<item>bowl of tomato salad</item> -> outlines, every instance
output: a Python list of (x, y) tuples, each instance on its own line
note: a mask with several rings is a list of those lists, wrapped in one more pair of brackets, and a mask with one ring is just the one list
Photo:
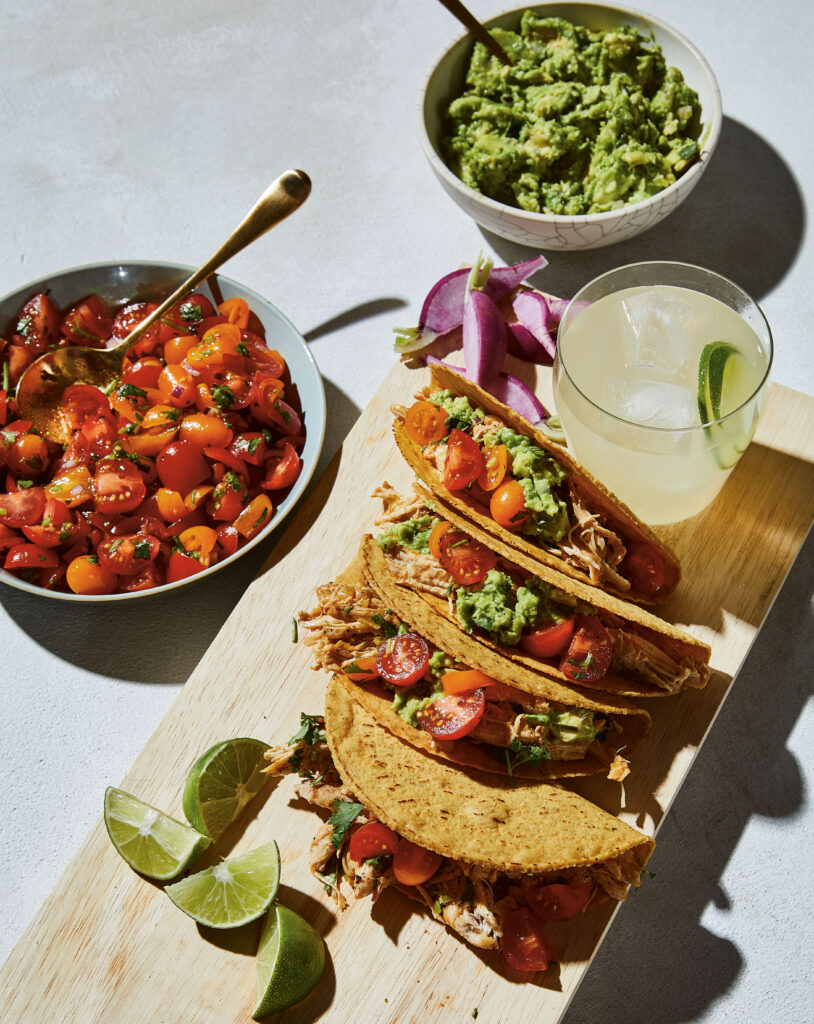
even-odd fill
[(279, 310), (255, 292), (220, 274), (175, 305), (127, 354), (121, 378), (104, 391), (86, 384), (65, 389), (63, 412), (72, 437), (65, 446), (44, 439), (17, 412), (15, 390), (22, 372), (44, 351), (69, 345), (104, 348), (123, 338), (194, 269), (180, 264), (133, 261), (83, 266), (30, 282), (0, 300), (0, 580), (25, 591), (70, 600), (119, 600), (176, 588), (215, 572), (261, 542), (293, 509), (316, 468), (324, 437), (326, 417), (322, 378), (302, 336)]

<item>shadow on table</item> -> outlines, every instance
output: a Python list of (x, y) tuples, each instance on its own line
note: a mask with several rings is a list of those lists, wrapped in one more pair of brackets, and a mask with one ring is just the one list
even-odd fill
[(361, 413), (355, 403), (331, 381), (324, 380), (329, 429), (314, 478), (300, 502), (282, 525), (263, 543), (254, 548), (242, 558), (213, 575), (170, 593), (150, 595), (114, 604), (80, 605), (28, 594), (0, 584), (0, 603), (10, 617), (40, 646), (68, 662), (86, 670), (125, 681), (171, 684), (184, 683), (239, 600), (269, 557), (287, 529), (295, 527), (297, 541), (307, 532), (307, 524), (298, 524), (298, 511)]
[(308, 331), (304, 336), (305, 340), (310, 343), (326, 335), (362, 320), (378, 316), (404, 307), (408, 304), (404, 299), (393, 297), (384, 297), (368, 301), (352, 307)]
[[(814, 653), (814, 616), (811, 609), (814, 538), (810, 536), (668, 816), (658, 836), (657, 849), (648, 866), (656, 875), (629, 896), (564, 1019), (564, 1024), (601, 1019), (606, 1024), (674, 1024), (700, 1019), (705, 1009), (730, 988), (751, 958), (762, 956), (757, 937), (751, 949), (741, 952), (733, 943), (710, 933), (700, 922), (709, 903), (737, 912), (720, 885), (721, 876), (754, 814), (778, 820), (795, 815), (803, 803), (803, 782), (798, 764), (785, 745), (810, 695), (810, 667)], [(780, 884), (769, 848), (762, 867), (753, 880), (764, 897)], [(772, 684), (782, 680), (782, 701)]]
[[(708, 167), (692, 194), (668, 218), (631, 240), (596, 250), (567, 253), (551, 252), (551, 263), (531, 279), (535, 285), (550, 293), (570, 297), (589, 280), (613, 268), (630, 263), (649, 260), (670, 260), (702, 265), (734, 280), (758, 301), (773, 290), (794, 262), (805, 230), (806, 206), (793, 174), (780, 155), (767, 142), (743, 124), (725, 116), (720, 141)], [(528, 257), (528, 248), (513, 244), (481, 228), (486, 240), (506, 262), (514, 263)]]

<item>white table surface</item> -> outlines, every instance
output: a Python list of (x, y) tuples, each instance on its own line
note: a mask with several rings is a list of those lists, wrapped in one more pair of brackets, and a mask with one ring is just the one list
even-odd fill
[[(5, 0), (0, 9), (0, 292), (70, 265), (109, 259), (152, 258), (197, 263), (215, 248), (271, 179), (288, 166), (302, 167), (313, 177), (313, 195), (301, 211), (230, 264), (225, 272), (272, 299), (306, 335), (325, 378), (330, 416), (324, 459), (332, 455), (391, 365), (391, 327), (415, 323), (425, 291), (440, 275), (483, 250), (503, 262), (531, 254), (482, 231), (447, 199), (423, 160), (414, 129), (416, 93), (435, 56), (460, 33), (450, 14), (432, 0), (278, 0), (274, 3), (145, 0), (77, 5), (49, 0)], [(651, 866), (657, 875), (632, 897), (614, 924), (566, 1018), (568, 1022), (810, 1021), (811, 1007), (812, 742), (812, 556), (809, 540), (665, 824)], [(252, 551), (242, 563), (169, 599), (82, 612), (0, 586), (1, 769), (0, 804), (0, 957), (5, 958), (100, 813), (104, 788), (123, 777), (265, 557), (269, 546)], [(811, 325), (814, 320), (814, 246), (806, 226), (806, 196), (814, 191), (814, 139), (810, 119), (812, 7), (803, 0), (648, 1), (647, 8), (691, 37), (720, 79), (725, 119), (717, 154), (694, 194), (670, 219), (637, 239), (591, 253), (556, 255), (537, 283), (564, 296), (604, 269), (646, 258), (680, 259), (708, 266), (735, 279), (761, 303), (775, 332), (774, 380), (814, 395)], [(473, 13), (485, 18), (496, 9), (488, 1), (470, 0)]]

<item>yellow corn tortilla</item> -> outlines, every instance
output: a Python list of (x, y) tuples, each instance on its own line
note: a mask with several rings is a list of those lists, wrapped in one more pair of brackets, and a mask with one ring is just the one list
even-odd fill
[[(362, 543), (365, 572), (369, 579), (375, 579), (379, 591), (386, 595), (389, 605), (408, 600), (406, 594), (427, 605), (433, 615), (440, 617), (455, 628), (444, 632), (445, 645), (453, 656), (466, 663), (481, 666), (486, 649), (549, 679), (558, 681), (581, 695), (584, 703), (586, 690), (622, 697), (652, 697), (673, 695), (654, 684), (625, 675), (610, 672), (589, 686), (576, 686), (554, 664), (532, 656), (517, 648), (501, 645), (481, 634), (468, 634), (461, 628), (448, 600), (425, 592), (416, 593), (396, 583), (391, 574), (387, 556), (369, 534)], [(683, 631), (637, 606), (563, 575), (550, 568), (527, 558), (517, 551), (508, 551), (510, 560), (530, 575), (536, 575), (543, 580), (618, 619), (620, 626), (628, 626), (678, 661), (687, 656), (697, 663), (703, 686), (708, 681), (710, 648)], [(498, 547), (493, 538), (479, 534), (477, 538), (502, 555), (506, 549)], [(471, 526), (458, 518), (454, 525), (475, 536)]]
[[(643, 542), (653, 546), (661, 556), (665, 569), (665, 582), (657, 595), (649, 596), (630, 590), (623, 595), (626, 600), (644, 604), (663, 604), (677, 588), (680, 577), (680, 564), (674, 552), (624, 504), (578, 463), (568, 451), (552, 441), (511, 408), (504, 405), (477, 385), (446, 367), (432, 365), (429, 393), (445, 390), (467, 397), (472, 405), (492, 414), (517, 433), (529, 437), (568, 471), (571, 487), (579, 494), (587, 508), (601, 516), (605, 524), (620, 536), (624, 543)], [(409, 438), (401, 418), (396, 418), (393, 429), (399, 450), (419, 478), (425, 482), (439, 499), (456, 510), (484, 532), (540, 563), (581, 582), (589, 582), (585, 572), (546, 548), (532, 537), (507, 530), (485, 513), (481, 505), (470, 498), (466, 490), (450, 491), (445, 486), (443, 476), (418, 445)]]
[(630, 853), (643, 869), (654, 847), (654, 841), (574, 793), (553, 784), (518, 781), (514, 788), (488, 775), (451, 765), (401, 741), (365, 710), (335, 677), (326, 692), (325, 717), (326, 736), (336, 770), (360, 802), (379, 820), (410, 841), (454, 860), (507, 872), (536, 874), (596, 864)]

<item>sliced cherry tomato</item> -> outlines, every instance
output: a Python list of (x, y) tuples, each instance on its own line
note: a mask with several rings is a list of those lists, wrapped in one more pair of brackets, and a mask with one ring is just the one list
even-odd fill
[(506, 475), (509, 463), (509, 450), (504, 444), (497, 444), (483, 450), (484, 468), (477, 481), (482, 490), (492, 492), (502, 483)]
[(471, 693), (464, 695), (444, 696), (421, 709), (415, 714), (420, 726), (437, 740), (448, 741), (460, 739), (472, 733), (483, 717), (485, 709), (485, 697), (482, 689), (478, 689)]
[(105, 303), (99, 296), (94, 294), (72, 307), (62, 319), (60, 330), (63, 336), (76, 345), (88, 347), (104, 347), (105, 343), (112, 333), (113, 319)]
[(161, 432), (142, 434), (134, 434), (122, 437), (121, 442), (123, 448), (131, 453), (148, 458), (154, 458), (160, 454), (162, 450), (175, 440), (178, 432), (178, 427), (173, 427)]
[(104, 459), (97, 464), (93, 484), (95, 506), (97, 511), (106, 514), (123, 514), (134, 510), (146, 498), (146, 486), (142, 475), (133, 463), (128, 460)]
[(461, 531), (450, 529), (445, 532), (439, 541), (440, 563), (453, 577), (458, 584), (465, 586), (474, 585), (484, 580), (490, 570), (494, 569), (497, 563), (497, 555), (483, 544)]
[(358, 683), (370, 682), (378, 678), (377, 659), (376, 655), (368, 656), (354, 659), (351, 663), (342, 669), (343, 673), (353, 682)]
[(296, 410), (280, 397), (271, 403), (271, 407), (268, 412), (268, 421), (279, 433), (289, 437), (300, 435), (302, 431), (302, 421)]
[(540, 884), (527, 887), (525, 894), (531, 909), (541, 921), (563, 921), (571, 919), (586, 908), (592, 889), (590, 881), (575, 880), (569, 883)]
[(178, 552), (172, 552), (169, 557), (166, 576), (166, 583), (173, 583), (187, 578), (200, 572), (205, 568), (195, 559)]
[(405, 633), (389, 638), (379, 648), (377, 654), (377, 673), (390, 684), (401, 687), (407, 687), (412, 685), (424, 676), (428, 668), (430, 655), (426, 640), (414, 633)]
[(109, 539), (99, 544), (97, 548), (99, 563), (118, 575), (130, 576), (139, 573), (146, 564), (155, 560), (160, 550), (160, 542), (155, 536), (139, 534), (130, 534)]
[(230, 446), (230, 452), (245, 463), (257, 466), (263, 465), (269, 454), (269, 447), (261, 432), (245, 432), (236, 436)]
[(194, 487), (210, 477), (210, 468), (199, 447), (186, 441), (176, 441), (168, 445), (159, 455), (156, 462), (159, 479), (164, 487), (185, 495)]
[(8, 550), (11, 547), (20, 542), (20, 538), (18, 532), (0, 523), (0, 551)]
[(166, 402), (177, 408), (182, 408), (194, 404), (196, 397), (195, 381), (190, 372), (181, 365), (169, 364), (161, 372), (158, 379), (158, 388)]
[(453, 696), (472, 692), (478, 689), (495, 685), (497, 681), (479, 670), (469, 669), (460, 671), (454, 670), (445, 672), (441, 676), (441, 682), (445, 694)]
[(254, 539), (272, 520), (274, 509), (273, 504), (265, 494), (261, 494), (252, 499), (249, 503), (241, 512), (234, 521), (234, 525), (238, 532), (248, 540)]
[(527, 653), (535, 657), (545, 658), (554, 657), (562, 652), (569, 644), (573, 635), (575, 627), (575, 618), (572, 617), (559, 622), (538, 626), (521, 634), (519, 646)]
[(489, 506), (491, 515), (495, 521), (506, 529), (515, 531), (523, 528), (528, 521), (529, 513), (525, 501), (525, 495), (521, 485), (517, 480), (513, 479), (499, 485), (492, 495)]
[(127, 592), (138, 592), (155, 588), (162, 585), (166, 582), (164, 570), (155, 562), (151, 562), (135, 575), (122, 578), (119, 582), (120, 589)]
[(100, 564), (96, 555), (74, 557), (67, 567), (66, 580), (69, 587), (74, 593), (85, 595), (104, 595), (112, 593), (118, 584), (118, 578), (116, 574), (106, 567)]
[[(209, 459), (217, 463), (221, 463), (225, 469), (229, 469), (236, 473), (244, 479), (248, 477), (248, 470), (246, 464), (229, 449), (217, 446), (208, 446), (204, 448), (204, 455)], [(216, 473), (214, 478), (218, 479), (218, 474)]]
[(213, 490), (211, 506), (208, 510), (212, 518), (218, 521), (235, 521), (242, 511), (248, 495), (248, 490), (243, 479), (231, 470), (226, 472), (221, 480)]
[(452, 529), (451, 523), (444, 521), (440, 521), (433, 528), (428, 539), (428, 544), (430, 552), (435, 559), (440, 561), (441, 553), (440, 541), (446, 532)]
[(371, 822), (361, 826), (352, 833), (349, 843), (349, 854), (352, 860), (360, 862), (373, 857), (395, 854), (399, 845), (399, 837), (395, 832), (380, 822)]
[(173, 364), (178, 365), (182, 364), (187, 354), (199, 341), (197, 334), (188, 334), (186, 335), (180, 335), (170, 339), (165, 344), (163, 350), (163, 357), (167, 364)]
[(16, 345), (25, 346), (29, 351), (40, 353), (50, 346), (56, 346), (59, 340), (60, 316), (59, 310), (50, 298), (44, 293), (39, 293), (31, 298), (24, 306), (17, 323), (14, 337)]
[(46, 501), (42, 522), (36, 525), (22, 527), (22, 531), (32, 543), (48, 548), (53, 548), (76, 539), (76, 530), (74, 516), (64, 502), (49, 495)]
[(594, 682), (604, 676), (610, 667), (613, 651), (613, 645), (610, 635), (595, 615), (581, 616), (577, 621), (576, 629), (566, 653), (560, 658), (559, 669), (572, 681), (583, 684)]
[(665, 568), (663, 560), (657, 550), (651, 545), (645, 542), (637, 542), (629, 545), (626, 555), (619, 568), (620, 574), (631, 582), (631, 587), (641, 594), (647, 596), (652, 596), (658, 593), (665, 581)]
[(294, 447), (289, 442), (282, 445), (283, 454), (278, 457), (272, 457), (265, 477), (260, 486), (265, 490), (279, 490), (289, 487), (298, 479), (302, 466), (301, 460)]
[[(157, 308), (158, 303), (144, 302), (138, 302), (126, 306), (117, 313), (113, 321), (112, 336), (118, 340), (123, 340), (151, 313)], [(137, 356), (150, 354), (161, 341), (161, 324), (153, 324), (130, 352)]]
[(33, 487), (26, 489), (22, 489), (12, 493), (0, 494), (0, 524), (12, 528), (17, 529), (23, 526), (32, 526), (40, 523), (44, 514), (46, 505), (46, 491), (41, 487)]
[(41, 475), (47, 467), (49, 462), (49, 451), (47, 442), (41, 437), (35, 434), (28, 433), (20, 436), (14, 441), (7, 453), (7, 464), (9, 469), (20, 478), (35, 478)]
[(212, 447), (224, 449), (231, 443), (233, 436), (233, 431), (223, 420), (213, 415), (194, 413), (184, 417), (180, 427), (180, 439), (196, 445), (201, 448)]
[(87, 420), (95, 420), (103, 413), (111, 413), (110, 403), (106, 395), (97, 388), (90, 385), (78, 384), (67, 387), (63, 393), (62, 410), (68, 428), (73, 431), (81, 429)]
[(178, 535), (178, 539), (190, 557), (197, 555), (197, 560), (202, 568), (207, 568), (211, 563), (211, 555), (218, 539), (217, 531), (207, 526), (194, 526), (183, 531)]
[(504, 920), (501, 946), (503, 957), (508, 965), (518, 971), (530, 972), (547, 970), (550, 964), (551, 956), (548, 944), (539, 922), (530, 909), (522, 907), (511, 912)]
[(215, 488), (213, 485), (196, 485), (183, 499), (183, 507), (185, 511), (191, 511), (200, 508)]
[(443, 862), (443, 856), (415, 844), (409, 840), (401, 838), (394, 856), (392, 865), (394, 874), (398, 882), (405, 885), (420, 885), (430, 880), (437, 872)]
[(416, 444), (422, 447), (431, 443), (442, 440), (447, 434), (446, 422), (447, 415), (444, 409), (430, 401), (417, 401), (405, 412), (404, 423), (405, 431), (410, 439)]
[(152, 356), (146, 356), (134, 362), (125, 361), (122, 376), (122, 382), (142, 389), (147, 388), (157, 388), (157, 382), (163, 368), (163, 364), (159, 358)]
[(179, 409), (167, 404), (159, 404), (153, 406), (144, 413), (140, 425), (140, 429), (143, 433), (156, 434), (162, 434), (171, 429), (178, 429), (180, 425), (182, 414)]
[(58, 565), (59, 559), (58, 554), (51, 549), (34, 543), (23, 543), (12, 546), (8, 551), (3, 567), (11, 571), (32, 568), (40, 569), (54, 568)]
[(478, 480), (483, 470), (483, 458), (478, 444), (467, 434), (458, 428), (453, 428), (449, 435), (443, 475), (445, 485), (450, 490), (459, 490)]
[(235, 325), (242, 330), (248, 328), (250, 310), (247, 302), (243, 298), (235, 297), (226, 300), (217, 307), (219, 313), (227, 319), (229, 323)]
[(89, 471), (85, 465), (76, 465), (62, 471), (52, 479), (46, 488), (49, 494), (63, 502), (69, 507), (73, 508), (83, 504), (93, 498), (92, 478)]
[(218, 545), (225, 556), (228, 557), (232, 555), (237, 551), (240, 537), (234, 525), (230, 524), (222, 524), (217, 527), (216, 531), (218, 538)]

